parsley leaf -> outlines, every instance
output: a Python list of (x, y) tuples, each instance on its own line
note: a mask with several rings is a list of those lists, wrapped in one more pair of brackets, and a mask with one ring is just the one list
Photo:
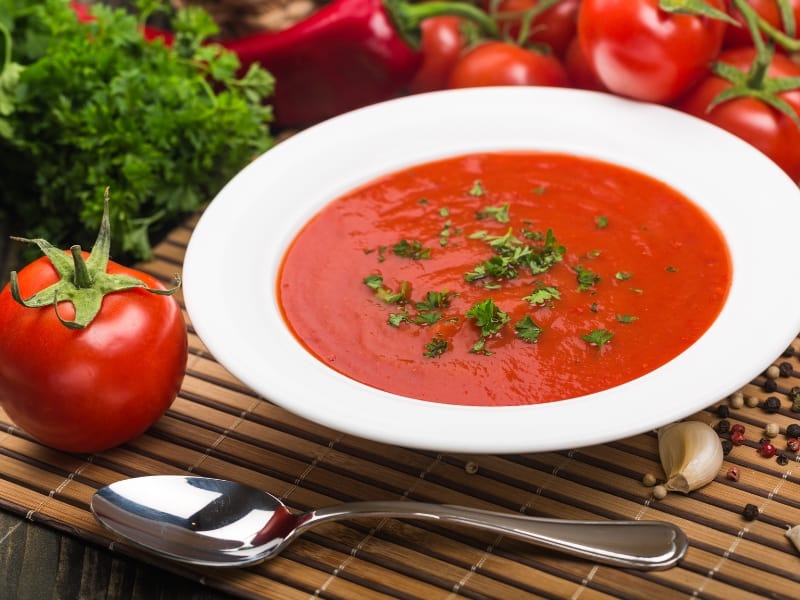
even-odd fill
[(424, 259), (429, 259), (431, 255), (431, 249), (423, 246), (421, 242), (417, 240), (410, 241), (403, 239), (392, 247), (392, 252), (399, 257), (410, 258), (415, 260)]
[(482, 184), (480, 180), (475, 180), (472, 186), (468, 192), (468, 195), (476, 197), (481, 197), (485, 195), (485, 191)]
[(529, 315), (527, 315), (515, 325), (516, 337), (528, 343), (532, 343), (536, 342), (541, 334), (545, 330), (533, 321)]
[(507, 223), (510, 221), (509, 210), (509, 204), (507, 203), (501, 206), (486, 206), (480, 211), (476, 213), (476, 218), (480, 220), (488, 218), (494, 218), (499, 223)]
[(605, 329), (598, 329), (589, 333), (581, 335), (581, 339), (592, 345), (596, 346), (600, 348), (607, 343), (614, 337), (614, 333)]
[(624, 315), (620, 314), (616, 314), (616, 320), (621, 323), (631, 323), (639, 319), (638, 318), (638, 317), (633, 315), (625, 314)]
[(439, 337), (435, 337), (425, 345), (425, 350), (423, 353), (424, 356), (430, 358), (436, 358), (441, 356), (448, 348), (448, 341)]
[(552, 301), (560, 299), (560, 292), (556, 286), (544, 286), (541, 282), (537, 282), (537, 286), (530, 295), (523, 298), (526, 301), (535, 305), (543, 305), (548, 303), (552, 303)]
[(585, 291), (593, 289), (601, 279), (600, 276), (588, 269), (583, 268), (580, 264), (572, 269), (576, 272), (576, 276), (578, 283), (578, 291)]

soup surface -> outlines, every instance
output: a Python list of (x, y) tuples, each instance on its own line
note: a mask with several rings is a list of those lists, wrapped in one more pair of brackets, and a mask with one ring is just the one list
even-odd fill
[(600, 161), (561, 154), (516, 151), (472, 154), (416, 165), (376, 179), (329, 203), (300, 231), (285, 255), (277, 285), (283, 316), (296, 337), (317, 358), (348, 377), (386, 391), (433, 402), (486, 406), (542, 403), (580, 396), (616, 386), (653, 370), (682, 352), (705, 332), (721, 310), (730, 287), (732, 268), (727, 246), (719, 230), (700, 208), (668, 185), (633, 170)]

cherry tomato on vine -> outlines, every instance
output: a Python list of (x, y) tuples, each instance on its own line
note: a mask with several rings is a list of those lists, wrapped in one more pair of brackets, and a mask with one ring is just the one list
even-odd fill
[[(697, 116), (717, 125), (745, 140), (760, 150), (774, 161), (796, 182), (800, 182), (800, 128), (784, 113), (757, 98), (740, 97), (717, 104), (711, 111), (706, 110), (709, 105), (721, 92), (730, 88), (732, 83), (721, 77), (712, 74), (703, 80), (677, 104), (676, 108)], [(747, 72), (757, 53), (753, 48), (743, 47), (724, 51), (720, 55), (718, 60)], [(767, 77), (800, 77), (800, 66), (783, 54), (775, 54), (767, 71)], [(777, 95), (800, 115), (800, 90), (794, 89)]]
[[(754, 45), (753, 41), (742, 14), (736, 9), (733, 0), (728, 0), (729, 13), (741, 26), (729, 26), (726, 31), (724, 42), (724, 46), (728, 48)], [(785, 31), (782, 21), (780, 11), (777, 0), (746, 0), (747, 4), (753, 8), (758, 15), (770, 25), (781, 31)], [(794, 17), (796, 27), (800, 26), (800, 0), (790, 0), (790, 4)]]
[(567, 74), (559, 60), (553, 56), (526, 49), (510, 43), (495, 41), (489, 41), (477, 45), (462, 56), (451, 73), (448, 82), (448, 88), (457, 88), (512, 85), (533, 85), (565, 87), (569, 84)]
[[(668, 103), (676, 99), (707, 73), (710, 64), (720, 51), (727, 23), (711, 17), (668, 13), (659, 9), (659, 0), (582, 0), (578, 20), (578, 33), (583, 51), (597, 76), (609, 90), (617, 94), (641, 100), (659, 103)], [(724, 0), (708, 0), (708, 4), (719, 10), (725, 10)]]
[(571, 83), (574, 87), (582, 89), (598, 91), (608, 91), (594, 72), (585, 57), (577, 37), (570, 42), (564, 58), (564, 65)]
[[(580, 4), (580, 0), (561, 0), (549, 8), (536, 15), (530, 24), (530, 32), (526, 40), (518, 40), (522, 20), (526, 12), (531, 11), (541, 4), (541, 0), (501, 0), (495, 7), (488, 3), (498, 18), (501, 30), (505, 30), (517, 43), (534, 43), (547, 45), (556, 56), (563, 56), (571, 39), (575, 36), (577, 28), (577, 17)], [(509, 15), (505, 19), (501, 15)]]
[(446, 87), (448, 77), (459, 57), (467, 42), (463, 29), (464, 23), (461, 18), (454, 16), (439, 16), (426, 19), (421, 24), (422, 37), (420, 49), (423, 56), (422, 63), (410, 84), (409, 89), (410, 93), (416, 93), (440, 90)]
[[(141, 434), (164, 413), (176, 397), (185, 373), (187, 354), (187, 334), (180, 306), (157, 279), (143, 272), (108, 261), (99, 239), (91, 255), (77, 249), (71, 254), (53, 248), (18, 272), (0, 294), (0, 404), (14, 423), (45, 445), (68, 452), (95, 452), (117, 446)], [(89, 269), (85, 274), (78, 266), (79, 262)]]

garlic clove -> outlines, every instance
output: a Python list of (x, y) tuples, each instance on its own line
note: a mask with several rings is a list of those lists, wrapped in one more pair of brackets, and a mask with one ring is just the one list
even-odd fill
[(724, 457), (721, 443), (717, 434), (711, 426), (699, 421), (683, 421), (664, 426), (658, 430), (658, 443), (660, 459), (667, 478), (665, 486), (668, 490), (686, 493), (704, 486), (714, 480), (723, 464)]

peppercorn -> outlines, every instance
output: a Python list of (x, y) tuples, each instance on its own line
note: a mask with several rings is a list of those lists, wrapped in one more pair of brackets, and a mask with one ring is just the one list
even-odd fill
[(665, 498), (667, 495), (668, 491), (664, 485), (655, 485), (652, 490), (654, 498), (659, 500)]
[(786, 429), (786, 438), (800, 438), (800, 424), (793, 423), (788, 425)]
[(765, 374), (766, 378), (774, 380), (780, 375), (780, 369), (776, 365), (772, 365), (766, 369)]
[(730, 428), (730, 432), (733, 433), (739, 433), (744, 434), (745, 430), (745, 426), (743, 424), (739, 423), (734, 423)]
[(729, 407), (723, 404), (719, 404), (716, 409), (716, 414), (718, 418), (725, 419), (730, 416), (730, 412)]
[(794, 438), (789, 438), (787, 441), (787, 449), (791, 451), (797, 453), (800, 448), (800, 439)]
[(789, 397), (792, 403), (791, 410), (793, 412), (800, 412), (800, 387), (794, 385), (790, 391)]
[(653, 487), (657, 481), (655, 476), (651, 473), (645, 473), (642, 479), (642, 484), (647, 487)]
[(752, 408), (757, 406), (759, 402), (758, 396), (748, 395), (744, 398), (745, 405)]
[(777, 455), (776, 461), (779, 465), (784, 466), (788, 464), (789, 462), (789, 458), (782, 452)]
[(729, 404), (731, 408), (735, 409), (739, 409), (743, 407), (744, 403), (744, 397), (743, 392), (739, 391), (732, 394), (729, 398)]
[(467, 474), (474, 474), (478, 472), (479, 468), (478, 464), (472, 461), (468, 461), (470, 462), (465, 463), (464, 468)]
[(726, 477), (731, 481), (738, 482), (740, 477), (739, 470), (736, 466), (732, 466), (727, 470)]
[(770, 396), (764, 400), (762, 407), (765, 412), (772, 414), (778, 412), (780, 409), (780, 399), (776, 396)]
[(780, 374), (783, 377), (789, 377), (793, 375), (794, 371), (793, 365), (789, 362), (782, 362), (778, 365)]
[(730, 432), (730, 422), (726, 419), (722, 419), (718, 421), (714, 427), (718, 434), (724, 434)]
[(732, 444), (738, 446), (743, 444), (745, 440), (745, 436), (743, 432), (737, 431), (733, 431), (730, 435), (730, 440)]
[(765, 392), (770, 393), (777, 391), (777, 382), (773, 379), (768, 378), (763, 382), (762, 388)]
[(783, 351), (782, 355), (785, 357), (790, 357), (794, 355), (794, 349), (792, 345), (790, 345)]
[(752, 521), (758, 518), (760, 512), (757, 506), (749, 503), (744, 506), (742, 513), (743, 517), (748, 521)]
[(728, 439), (722, 439), (721, 442), (723, 453), (723, 455), (727, 455), (732, 451), (733, 447), (733, 443)]
[(771, 442), (762, 440), (759, 449), (759, 453), (766, 458), (770, 458), (776, 454), (776, 448)]
[(780, 429), (778, 423), (768, 423), (765, 427), (764, 431), (766, 436), (769, 438), (775, 438), (779, 433)]

